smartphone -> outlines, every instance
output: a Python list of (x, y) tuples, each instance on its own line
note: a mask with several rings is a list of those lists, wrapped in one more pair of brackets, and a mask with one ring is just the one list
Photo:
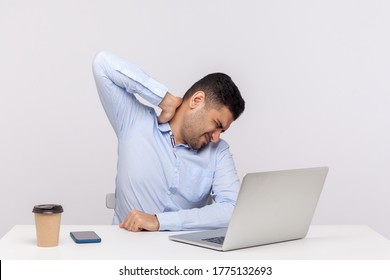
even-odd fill
[(70, 232), (70, 235), (75, 242), (78, 243), (99, 243), (101, 242), (101, 238), (93, 231), (76, 231), (74, 232)]

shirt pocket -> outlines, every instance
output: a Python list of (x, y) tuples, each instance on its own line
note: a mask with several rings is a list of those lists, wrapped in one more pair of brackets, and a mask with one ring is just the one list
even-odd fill
[(202, 206), (204, 205), (208, 198), (210, 193), (213, 179), (213, 173), (212, 171), (199, 168), (191, 168), (185, 172), (183, 180), (183, 193), (185, 197), (189, 202), (194, 203), (193, 207)]

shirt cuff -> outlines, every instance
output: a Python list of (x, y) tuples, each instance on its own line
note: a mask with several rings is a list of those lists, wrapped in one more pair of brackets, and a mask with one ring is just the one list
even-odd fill
[(166, 86), (152, 78), (149, 78), (149, 80), (146, 85), (149, 90), (158, 96), (162, 98), (164, 98), (168, 90), (168, 89)]
[(163, 213), (159, 213), (155, 215), (157, 216), (160, 226), (159, 230), (161, 231), (168, 230), (174, 230), (172, 231), (178, 230), (182, 230), (182, 227), (179, 216), (177, 212), (167, 212)]
[(135, 67), (131, 68), (129, 67), (125, 68), (120, 66), (117, 70), (122, 74), (139, 84), (138, 89), (137, 87), (136, 93), (153, 105), (158, 106), (168, 91), (168, 87), (151, 77), (140, 69)]

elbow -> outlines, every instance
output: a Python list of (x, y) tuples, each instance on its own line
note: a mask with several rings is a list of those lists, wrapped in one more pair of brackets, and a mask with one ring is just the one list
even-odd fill
[(95, 76), (102, 76), (102, 75), (104, 72), (105, 67), (104, 66), (107, 62), (109, 56), (109, 52), (107, 51), (98, 51), (100, 52), (96, 53), (93, 59), (92, 64), (92, 69)]

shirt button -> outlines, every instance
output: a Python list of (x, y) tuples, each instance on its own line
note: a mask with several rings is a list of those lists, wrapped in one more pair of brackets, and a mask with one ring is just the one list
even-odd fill
[(171, 194), (175, 194), (177, 190), (177, 188), (173, 187), (169, 189)]

